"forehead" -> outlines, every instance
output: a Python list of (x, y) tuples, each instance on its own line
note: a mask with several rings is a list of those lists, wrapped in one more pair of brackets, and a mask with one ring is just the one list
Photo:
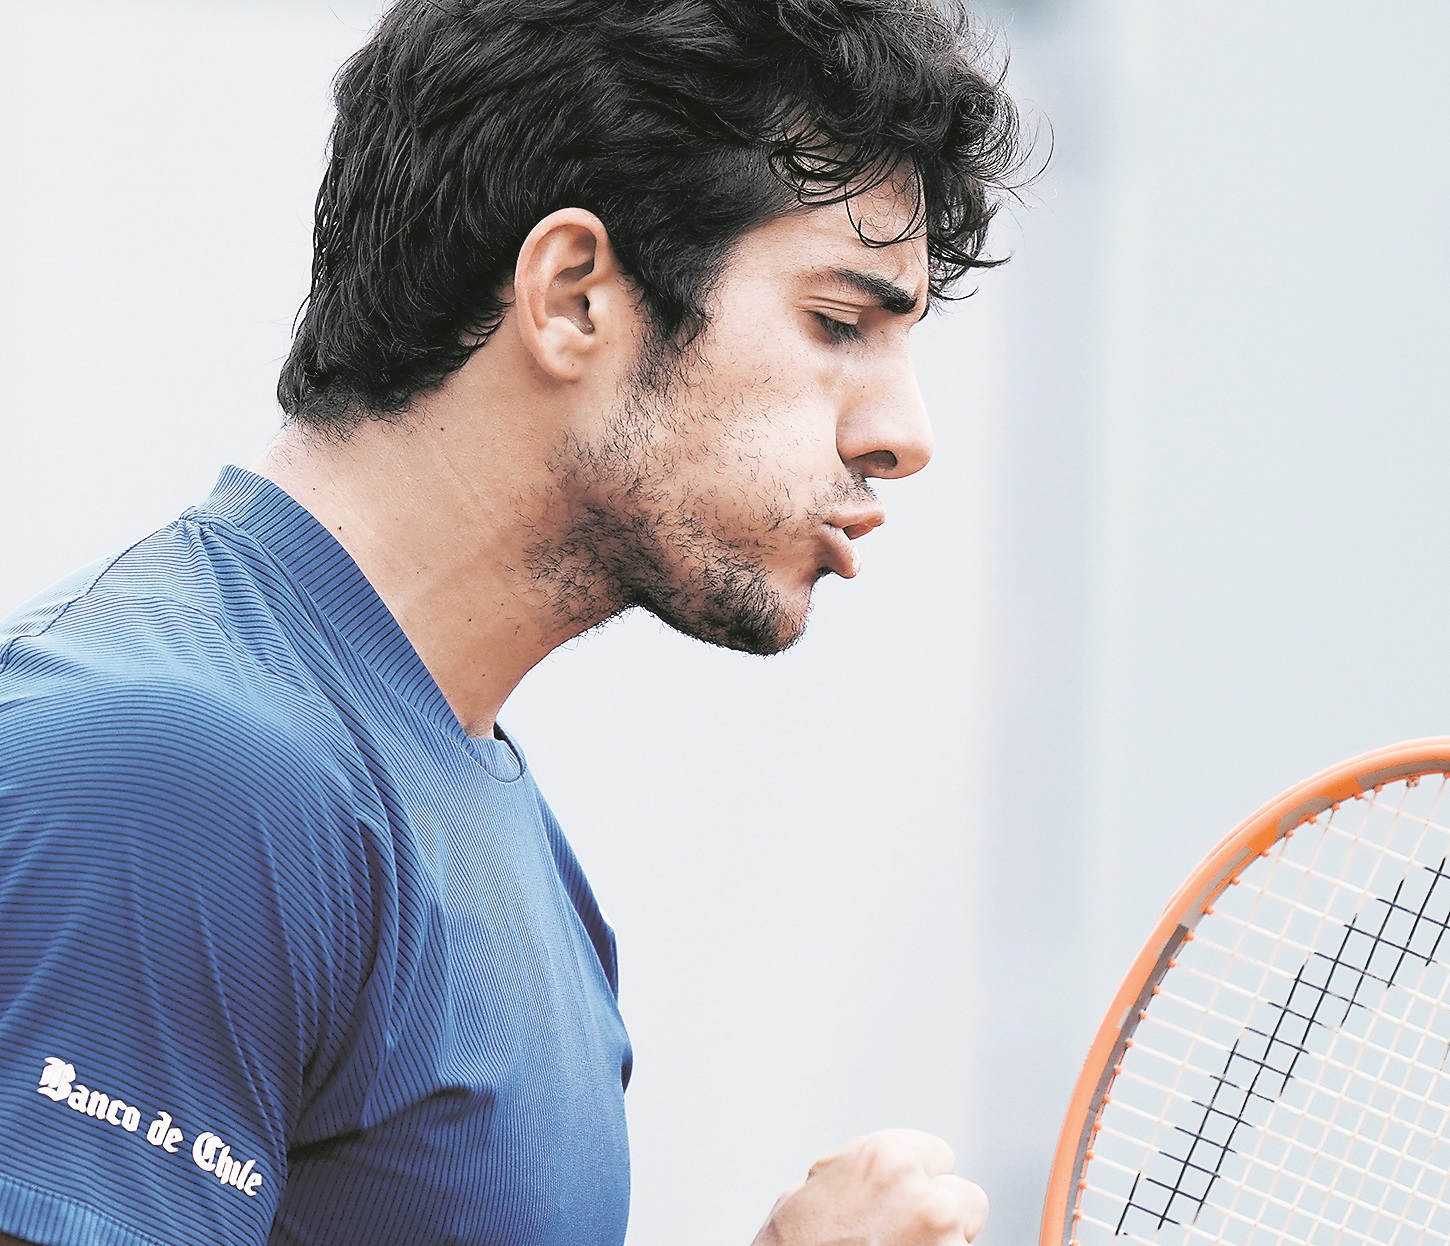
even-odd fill
[(875, 274), (908, 291), (924, 303), (928, 281), (928, 254), (926, 240), (921, 230), (904, 237), (918, 223), (918, 201), (912, 190), (889, 182), (839, 203), (804, 207), (751, 229), (738, 242), (731, 261), (732, 276), (780, 279), (839, 268), (850, 268)]

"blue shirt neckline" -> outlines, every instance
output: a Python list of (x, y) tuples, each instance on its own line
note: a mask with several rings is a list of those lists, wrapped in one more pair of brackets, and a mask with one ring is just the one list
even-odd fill
[(304, 506), (273, 481), (235, 465), (225, 466), (209, 496), (193, 513), (218, 518), (250, 535), (278, 565), (323, 618), (344, 638), (351, 650), (436, 727), (476, 758), (497, 779), (507, 783), (521, 778), (528, 767), (521, 748), (497, 725), (496, 738), (469, 736), (403, 629), (351, 555)]

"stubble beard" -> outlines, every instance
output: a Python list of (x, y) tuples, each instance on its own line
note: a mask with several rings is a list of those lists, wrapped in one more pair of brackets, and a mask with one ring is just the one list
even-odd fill
[[(528, 552), (535, 579), (545, 589), (561, 625), (576, 634), (634, 607), (641, 607), (681, 633), (717, 646), (762, 655), (781, 653), (803, 635), (809, 603), (793, 608), (771, 583), (764, 561), (769, 546), (762, 539), (723, 538), (701, 512), (705, 499), (672, 497), (668, 485), (680, 467), (660, 445), (660, 432), (685, 420), (719, 418), (682, 412), (677, 394), (688, 381), (676, 371), (665, 378), (655, 372), (635, 378), (611, 417), (607, 434), (593, 445), (568, 439), (555, 457), (553, 478), (558, 484), (557, 502), (570, 510), (562, 540), (538, 543)], [(758, 530), (767, 535), (785, 529), (791, 514), (782, 499), (769, 498)]]

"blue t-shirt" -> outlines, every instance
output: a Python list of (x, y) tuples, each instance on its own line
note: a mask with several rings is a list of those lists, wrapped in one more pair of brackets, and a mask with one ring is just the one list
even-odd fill
[(575, 858), (511, 740), (469, 738), (396, 622), (341, 545), (283, 490), (230, 467), (207, 502), (109, 562), (62, 585), (0, 624), (0, 1231), (46, 1246), (239, 1246), (266, 1242), (319, 1246), (617, 1246), (624, 1238), (629, 1182), (623, 1099), (631, 1053), (618, 1010), (614, 941)]

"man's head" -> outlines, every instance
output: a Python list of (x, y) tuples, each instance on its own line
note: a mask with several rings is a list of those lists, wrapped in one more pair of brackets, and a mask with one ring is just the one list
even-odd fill
[(319, 197), (313, 290), (278, 392), (296, 426), (344, 436), (360, 422), (413, 415), (438, 397), (488, 416), (495, 437), (505, 408), (528, 414), (513, 440), (537, 445), (533, 460), (446, 461), (455, 480), (505, 470), (512, 518), (532, 535), (522, 559), (563, 636), (637, 604), (691, 635), (739, 649), (774, 653), (801, 635), (814, 583), (825, 573), (855, 574), (851, 541), (882, 520), (867, 479), (914, 473), (930, 456), (930, 436), (907, 350), (907, 330), (979, 257), (996, 193), (1018, 154), (1015, 112), (995, 81), (974, 65), (964, 10), (937, 0), (401, 0), (339, 77), (330, 167)]
[(977, 263), (996, 190), (1017, 159), (1016, 116), (998, 81), (981, 70), (961, 0), (401, 0), (339, 75), (329, 168), (318, 196), (312, 292), (278, 388), (283, 410), (302, 424), (343, 428), (360, 417), (396, 415), (462, 365), (499, 325), (520, 246), (535, 224), (555, 209), (578, 206), (598, 216), (662, 343), (680, 344), (705, 327), (704, 302), (736, 240), (752, 227), (808, 204), (825, 204), (903, 174), (914, 208), (906, 225), (926, 238), (933, 296)]
[(661, 359), (636, 317), (601, 221), (574, 208), (549, 216), (524, 243), (512, 293), (516, 303), (497, 340), (498, 348), (585, 392), (548, 462), (548, 513), (569, 518), (527, 551), (537, 581), (565, 591), (554, 602), (572, 623), (585, 625), (628, 605), (643, 606), (684, 633), (729, 647), (767, 654), (789, 646), (804, 628), (812, 587), (827, 571), (852, 577), (858, 564), (851, 543), (885, 518), (868, 480), (908, 475), (926, 464), (932, 437), (915, 381), (907, 336), (927, 306), (929, 280), (925, 241), (908, 235), (913, 197), (890, 182), (838, 204), (797, 211), (756, 226), (741, 237), (704, 303), (707, 326), (684, 350)]

